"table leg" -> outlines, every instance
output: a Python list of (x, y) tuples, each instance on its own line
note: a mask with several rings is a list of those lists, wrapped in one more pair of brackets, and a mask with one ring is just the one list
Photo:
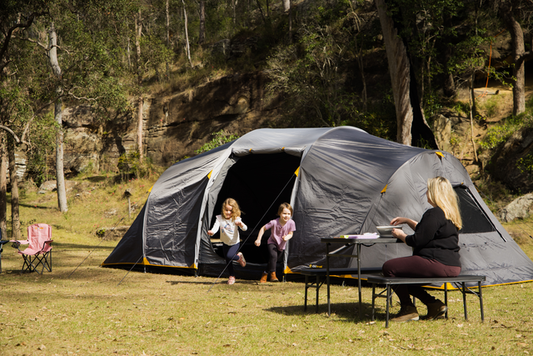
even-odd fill
[(387, 283), (386, 288), (387, 299), (386, 304), (386, 326), (387, 328), (389, 324), (390, 310), (391, 289), (391, 285)]
[(464, 307), (464, 314), (465, 320), (469, 320), (467, 318), (467, 311), (466, 288), (466, 282), (462, 282), (463, 301)]
[(361, 275), (361, 263), (360, 259), (361, 249), (361, 244), (357, 244), (357, 259), (358, 279), (358, 286), (359, 306), (359, 319), (361, 319), (362, 315), (362, 294)]
[(308, 310), (307, 309), (307, 303), (308, 287), (308, 280), (309, 276), (306, 275), (305, 278), (305, 288), (304, 305), (304, 311)]
[(481, 320), (483, 323), (484, 319), (483, 301), (482, 294), (481, 281), (479, 281), (478, 284), (479, 295), (478, 295), (480, 303)]
[(326, 246), (326, 270), (327, 290), (327, 301), (328, 311), (328, 315), (329, 317), (331, 313), (330, 298), (330, 282), (329, 263), (330, 256), (329, 251), (329, 243), (327, 243)]

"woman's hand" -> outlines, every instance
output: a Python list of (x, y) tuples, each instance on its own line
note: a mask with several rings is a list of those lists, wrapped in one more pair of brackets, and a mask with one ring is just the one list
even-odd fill
[(259, 247), (261, 243), (261, 239), (257, 239), (254, 243), (255, 246)]
[(416, 226), (417, 226), (418, 222), (408, 218), (402, 217), (395, 217), (395, 218), (391, 220), (390, 224), (394, 226), (396, 226), (400, 224), (406, 224), (413, 230), (415, 230)]
[(405, 242), (405, 239), (407, 235), (403, 230), (399, 229), (393, 229), (392, 232), (393, 237), (394, 237), (401, 240), (403, 242)]
[(395, 218), (391, 220), (390, 224), (394, 226), (396, 226), (400, 224), (405, 223), (406, 218), (400, 217), (395, 217)]

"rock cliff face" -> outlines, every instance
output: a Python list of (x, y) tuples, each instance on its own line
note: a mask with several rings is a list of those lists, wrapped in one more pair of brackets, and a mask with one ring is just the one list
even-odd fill
[(487, 168), (491, 175), (504, 184), (515, 193), (524, 193), (533, 191), (532, 169), (533, 169), (533, 128), (526, 128), (515, 132), (504, 144), (500, 145)]
[[(264, 91), (266, 76), (261, 71), (242, 75), (237, 74), (208, 82), (191, 90), (161, 93), (145, 99), (143, 116), (144, 142), (145, 155), (158, 165), (169, 166), (185, 156), (192, 156), (199, 147), (212, 139), (211, 133), (223, 130), (240, 136), (252, 130), (263, 127), (268, 127), (279, 119), (280, 107), (278, 98), (266, 95)], [(63, 120), (66, 131), (64, 164), (66, 172), (76, 173), (86, 169), (94, 168), (110, 171), (116, 170), (118, 159), (122, 154), (136, 150), (137, 119), (131, 115), (119, 117), (111, 121), (100, 122), (87, 106), (70, 107), (65, 110)]]
[[(143, 117), (143, 146), (145, 155), (155, 164), (167, 167), (186, 156), (193, 156), (198, 148), (213, 138), (212, 134), (221, 130), (240, 136), (254, 129), (265, 127), (282, 127), (282, 98), (266, 94), (267, 75), (262, 72), (237, 74), (210, 81), (189, 90), (168, 90), (145, 98)], [(486, 167), (493, 177), (502, 182), (513, 191), (525, 193), (533, 190), (530, 173), (519, 169), (520, 158), (529, 166), (533, 166), (533, 133), (527, 130), (518, 132), (504, 145), (499, 148), (494, 157), (482, 155), (475, 161), (473, 139), (480, 140), (486, 131), (486, 126), (476, 121), (472, 128), (466, 115), (450, 109), (443, 109), (439, 115), (433, 118), (433, 128), (439, 148), (452, 153), (463, 163), (473, 179)], [(137, 118), (132, 114), (103, 122), (86, 106), (65, 108), (63, 122), (66, 130), (64, 163), (66, 174), (75, 174), (85, 169), (97, 169), (105, 171), (117, 171), (118, 159), (122, 154), (136, 151)], [(513, 107), (509, 106), (500, 116), (505, 117)], [(513, 102), (510, 92), (505, 101)]]

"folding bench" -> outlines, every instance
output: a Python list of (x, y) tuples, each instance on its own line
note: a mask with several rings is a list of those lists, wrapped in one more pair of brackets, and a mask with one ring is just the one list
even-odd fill
[[(320, 268), (306, 267), (299, 271), (301, 274), (305, 276), (305, 286), (304, 307), (304, 311), (308, 310), (307, 309), (307, 304), (308, 288), (316, 288), (316, 312), (318, 312), (319, 300), (319, 292), (320, 288), (324, 283), (327, 279), (327, 268)], [(330, 277), (339, 277), (343, 275), (350, 275), (357, 280), (358, 268), (330, 268)], [(361, 279), (367, 279), (370, 273), (374, 272), (377, 273), (381, 272), (381, 270), (373, 270), (362, 269), (363, 274), (361, 274)], [(315, 280), (310, 280), (310, 277), (315, 277)]]
[[(470, 275), (461, 275), (456, 277), (434, 278), (416, 277), (418, 278), (389, 277), (370, 275), (368, 278), (368, 282), (372, 284), (372, 309), (371, 320), (374, 321), (375, 307), (375, 299), (379, 297), (383, 297), (387, 299), (386, 306), (386, 327), (388, 327), (390, 314), (389, 313), (392, 290), (392, 285), (409, 284), (428, 285), (435, 284), (444, 285), (444, 302), (447, 307), (448, 305), (448, 283), (453, 283), (460, 284), (462, 288), (457, 288), (462, 292), (463, 298), (464, 314), (465, 320), (468, 320), (467, 311), (466, 294), (475, 294), (479, 299), (480, 304), (481, 320), (484, 321), (484, 316), (481, 283), (486, 280), (486, 276)], [(385, 290), (378, 293), (374, 292), (377, 284), (386, 286)], [(476, 283), (478, 288), (477, 292), (466, 286), (466, 283)], [(444, 317), (448, 318), (448, 312), (447, 310)]]

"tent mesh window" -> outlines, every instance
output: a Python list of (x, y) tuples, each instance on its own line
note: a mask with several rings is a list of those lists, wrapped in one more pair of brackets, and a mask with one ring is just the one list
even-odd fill
[(461, 185), (454, 188), (455, 191), (459, 198), (460, 204), (461, 215), (463, 222), (463, 226), (461, 230), (462, 234), (471, 233), (476, 233), (496, 231), (496, 230), (489, 218), (475, 200), (470, 191), (467, 187)]

